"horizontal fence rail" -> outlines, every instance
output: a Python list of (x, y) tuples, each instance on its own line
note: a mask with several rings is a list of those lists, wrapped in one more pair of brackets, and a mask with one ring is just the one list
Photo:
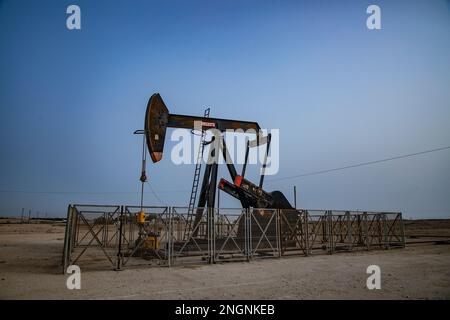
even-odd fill
[(405, 247), (405, 238), (402, 214), (398, 212), (362, 212), (329, 210), (279, 209), (193, 208), (198, 217), (194, 220), (187, 207), (126, 206), (122, 205), (85, 205), (76, 204), (68, 206), (62, 261), (63, 273), (72, 263), (92, 268), (112, 268), (119, 270), (125, 267), (138, 266), (165, 266), (212, 263), (230, 261), (248, 261), (265, 258), (279, 258), (284, 256), (297, 255), (305, 256), (362, 250), (401, 248)]

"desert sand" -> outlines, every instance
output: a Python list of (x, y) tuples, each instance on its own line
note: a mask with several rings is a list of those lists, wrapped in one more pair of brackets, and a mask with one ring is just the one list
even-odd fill
[[(105, 263), (105, 268), (98, 270), (84, 270), (81, 264), (81, 290), (69, 290), (66, 286), (67, 275), (62, 274), (60, 266), (65, 226), (61, 223), (20, 224), (3, 221), (0, 225), (0, 299), (450, 299), (450, 244), (410, 244), (404, 249), (397, 249), (343, 253), (305, 257), (300, 256), (242, 262), (224, 263), (213, 265), (162, 267), (134, 267), (117, 272)], [(406, 234), (434, 234), (449, 235), (449, 223), (440, 223), (440, 228), (412, 222), (406, 222)], [(366, 286), (366, 268), (373, 264), (381, 266), (381, 290), (368, 290)]]

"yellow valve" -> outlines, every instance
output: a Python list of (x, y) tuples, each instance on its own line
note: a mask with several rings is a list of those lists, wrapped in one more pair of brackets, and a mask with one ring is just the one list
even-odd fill
[(145, 212), (141, 210), (137, 215), (137, 222), (141, 224), (144, 224), (145, 222)]

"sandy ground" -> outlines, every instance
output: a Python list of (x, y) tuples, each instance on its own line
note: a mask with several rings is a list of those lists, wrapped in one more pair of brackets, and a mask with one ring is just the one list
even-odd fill
[[(0, 299), (7, 299), (450, 299), (450, 245), (411, 245), (404, 249), (395, 249), (380, 251), (341, 253), (333, 255), (321, 255), (309, 257), (290, 257), (279, 259), (270, 259), (212, 265), (181, 267), (134, 268), (118, 272), (110, 270), (96, 271), (82, 271), (81, 279), (82, 285), (81, 290), (67, 290), (66, 285), (67, 276), (61, 274), (60, 266), (64, 227), (57, 224), (0, 224)], [(366, 285), (366, 267), (373, 264), (379, 265), (381, 269), (381, 290), (367, 290)]]

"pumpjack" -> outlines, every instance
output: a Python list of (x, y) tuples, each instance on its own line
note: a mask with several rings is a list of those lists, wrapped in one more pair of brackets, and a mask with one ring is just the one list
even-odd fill
[[(278, 191), (269, 192), (263, 189), (264, 175), (271, 139), (271, 135), (263, 136), (257, 122), (204, 117), (174, 114), (170, 113), (160, 94), (156, 93), (150, 97), (147, 106), (145, 120), (145, 130), (142, 132), (145, 136), (147, 148), (153, 162), (158, 162), (162, 159), (167, 128), (199, 129), (203, 131), (213, 128), (220, 133), (220, 137), (214, 136), (207, 144), (214, 143), (214, 149), (209, 152), (209, 158), (205, 168), (195, 213), (193, 211), (188, 218), (188, 223), (194, 226), (198, 225), (207, 209), (214, 208), (217, 188), (239, 200), (243, 208), (251, 208), (282, 209), (286, 212), (296, 212), (282, 192)], [(230, 129), (246, 131), (250, 129), (256, 133), (256, 139), (252, 141), (247, 141), (245, 160), (241, 174), (238, 174), (235, 166), (231, 161), (223, 135), (225, 131)], [(267, 144), (266, 155), (258, 185), (245, 178), (245, 173), (248, 161), (249, 148), (257, 147)], [(232, 181), (222, 178), (217, 185), (218, 167), (218, 159), (221, 150)], [(199, 229), (192, 227), (190, 237), (196, 237)], [(264, 219), (262, 212), (260, 219)]]

